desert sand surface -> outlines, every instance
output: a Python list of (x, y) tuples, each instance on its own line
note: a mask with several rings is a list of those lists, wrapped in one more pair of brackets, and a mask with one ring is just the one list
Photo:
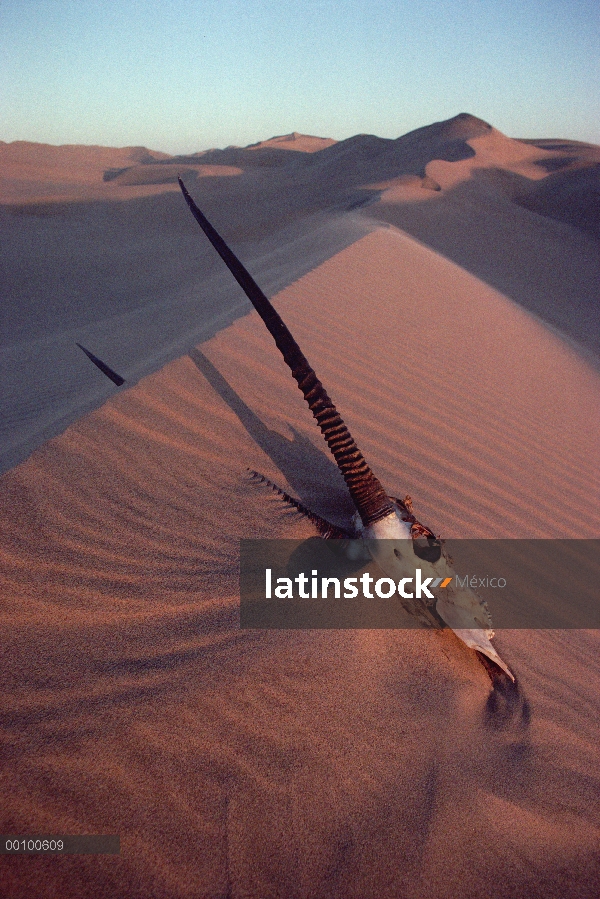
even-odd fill
[[(3, 174), (0, 219), (4, 273), (1, 549), (2, 790), (1, 833), (119, 833), (120, 857), (0, 858), (0, 894), (9, 897), (344, 897), (592, 899), (600, 894), (599, 632), (500, 630), (495, 645), (518, 676), (518, 692), (498, 694), (476, 657), (448, 631), (244, 631), (239, 628), (239, 540), (244, 537), (302, 538), (314, 535), (313, 525), (249, 479), (247, 467), (260, 471), (321, 515), (345, 525), (353, 510), (343, 481), (269, 334), (190, 216), (174, 181), (179, 170), (198, 203), (268, 293), (323, 382), (372, 468), (392, 495), (412, 494), (418, 517), (445, 537), (600, 538), (598, 285), (600, 248), (587, 212), (600, 150), (573, 141), (514, 141), (473, 116), (462, 115), (391, 141), (363, 134), (341, 142), (296, 135), (174, 159), (152, 151), (0, 145)], [(127, 380), (118, 390), (83, 355), (74, 342), (85, 344)]]

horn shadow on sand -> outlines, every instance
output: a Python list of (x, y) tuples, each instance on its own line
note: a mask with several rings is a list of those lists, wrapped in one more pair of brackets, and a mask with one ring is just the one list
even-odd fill
[(354, 509), (341, 481), (341, 477), (334, 462), (316, 448), (310, 440), (292, 428), (293, 440), (288, 439), (276, 431), (267, 428), (258, 416), (240, 397), (205, 355), (196, 347), (189, 352), (190, 358), (216, 392), (235, 414), (247, 432), (280, 471), (293, 491), (304, 501), (314, 506), (318, 501), (317, 487), (322, 493), (324, 484), (330, 485), (330, 493), (334, 498), (334, 504), (321, 500), (321, 507), (313, 511), (334, 516), (347, 524)]

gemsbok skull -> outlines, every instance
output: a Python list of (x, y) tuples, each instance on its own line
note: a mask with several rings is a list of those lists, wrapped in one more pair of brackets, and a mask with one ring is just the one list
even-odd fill
[(428, 607), (422, 599), (401, 600), (406, 609), (423, 624), (440, 628), (444, 622), (469, 647), (477, 652), (492, 678), (502, 672), (513, 682), (514, 676), (490, 643), (494, 635), (487, 606), (468, 586), (457, 588), (451, 562), (441, 543), (428, 528), (415, 519), (409, 496), (404, 501), (388, 496), (361, 453), (329, 396), (278, 313), (246, 269), (196, 205), (182, 181), (178, 179), (184, 197), (194, 217), (250, 300), (271, 334), (306, 401), (344, 478), (357, 511), (353, 519), (353, 532), (335, 527), (280, 490), (276, 491), (314, 522), (323, 537), (362, 538), (369, 554), (388, 577), (398, 581), (420, 566), (423, 577), (431, 577), (439, 583), (453, 577), (453, 585), (437, 593), (434, 607)]

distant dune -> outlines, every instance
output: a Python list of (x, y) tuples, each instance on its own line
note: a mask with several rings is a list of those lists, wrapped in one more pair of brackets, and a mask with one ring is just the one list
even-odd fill
[[(0, 642), (2, 782), (0, 833), (119, 833), (121, 857), (0, 858), (0, 884), (11, 899), (248, 897), (314, 899), (521, 899), (596, 899), (600, 895), (598, 726), (599, 640), (597, 631), (500, 630), (496, 644), (519, 678), (519, 703), (494, 690), (477, 658), (447, 631), (244, 631), (239, 628), (239, 538), (309, 538), (314, 525), (248, 480), (248, 467), (261, 472), (319, 514), (346, 525), (353, 510), (345, 485), (269, 334), (193, 221), (175, 182), (177, 173), (279, 310), (336, 403), (370, 465), (392, 495), (412, 494), (418, 516), (444, 538), (600, 538), (600, 307), (600, 245), (597, 239), (598, 148), (570, 141), (513, 139), (465, 113), (391, 140), (361, 134), (340, 142), (293, 133), (254, 144), (175, 157), (145, 149), (0, 144), (0, 248), (3, 274), (2, 389), (0, 396)], [(126, 380), (119, 389), (79, 350), (78, 342)]]
[(291, 133), (291, 134), (276, 136), (249, 146), (245, 149), (256, 149), (271, 148), (301, 152), (313, 153), (324, 149), (336, 143), (332, 138), (324, 138), (305, 135), (296, 132)]
[[(175, 185), (178, 172), (195, 178), (240, 175), (245, 169), (309, 166), (303, 178), (331, 193), (331, 178), (336, 191), (356, 189), (363, 178), (375, 183), (392, 179), (396, 184), (416, 185), (438, 192), (443, 189), (425, 168), (434, 161), (457, 162), (478, 156), (472, 168), (512, 175), (511, 198), (532, 211), (578, 227), (597, 237), (600, 182), (600, 148), (578, 142), (553, 139), (517, 141), (506, 138), (482, 120), (464, 112), (449, 120), (426, 126), (393, 140), (362, 134), (342, 141), (294, 133), (274, 137), (245, 147), (203, 151), (185, 156), (172, 156), (142, 147), (114, 148), (71, 145), (57, 147), (20, 141), (9, 144), (0, 142), (0, 203), (18, 203), (57, 199), (124, 199), (142, 195), (121, 188)], [(464, 168), (453, 171), (450, 186), (465, 176)], [(470, 141), (483, 138), (476, 151)], [(112, 184), (105, 189), (100, 182)]]
[(0, 141), (0, 203), (36, 201), (40, 199), (87, 199), (95, 194), (96, 185), (101, 184), (104, 171), (109, 168), (124, 167), (168, 158), (167, 154), (151, 151), (144, 147), (130, 147), (119, 149), (94, 146), (69, 145), (55, 146), (21, 141), (6, 143)]

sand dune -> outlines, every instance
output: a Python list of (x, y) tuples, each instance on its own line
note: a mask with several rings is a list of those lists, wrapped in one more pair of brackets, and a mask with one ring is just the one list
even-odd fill
[(259, 149), (270, 147), (283, 150), (313, 153), (324, 149), (336, 143), (334, 139), (304, 135), (296, 132), (290, 134), (273, 137), (265, 141), (262, 141), (245, 148), (251, 150)]
[[(247, 478), (247, 466), (259, 470), (320, 513), (343, 524), (352, 510), (345, 486), (269, 335), (205, 246), (168, 184), (164, 194), (78, 204), (26, 214), (3, 210), (2, 229), (27, 271), (6, 270), (21, 312), (9, 315), (3, 382), (12, 419), (2, 438), (9, 469), (0, 480), (3, 709), (0, 715), (2, 774), (1, 832), (120, 833), (122, 857), (0, 858), (6, 896), (257, 897), (597, 897), (600, 888), (597, 749), (598, 635), (593, 631), (502, 631), (496, 643), (520, 679), (514, 703), (492, 692), (485, 671), (452, 634), (417, 631), (256, 632), (239, 630), (239, 537), (306, 537), (313, 526)], [(478, 120), (464, 116), (384, 145), (361, 137), (306, 154), (309, 164), (279, 163), (224, 178), (199, 178), (190, 188), (268, 291), (335, 401), (368, 461), (391, 494), (412, 494), (419, 517), (446, 537), (599, 537), (597, 432), (600, 376), (589, 329), (599, 245), (587, 233), (522, 207), (510, 195), (515, 176), (549, 184), (553, 169), (535, 164), (562, 151), (511, 141)], [(117, 392), (72, 344), (79, 338), (129, 379)], [(380, 147), (367, 181), (369, 152)], [(428, 176), (441, 190), (421, 189)]]
[(547, 178), (516, 197), (517, 201), (531, 210), (575, 226), (597, 238), (600, 237), (600, 148), (588, 147), (586, 153), (582, 153), (583, 159), (573, 154), (558, 160)]
[(58, 147), (21, 141), (6, 143), (0, 141), (0, 200), (1, 204), (31, 202), (56, 199), (88, 199), (101, 190), (102, 176), (107, 169), (117, 168), (168, 158), (168, 154), (152, 151), (144, 147), (128, 147), (120, 149), (94, 146), (66, 145)]

